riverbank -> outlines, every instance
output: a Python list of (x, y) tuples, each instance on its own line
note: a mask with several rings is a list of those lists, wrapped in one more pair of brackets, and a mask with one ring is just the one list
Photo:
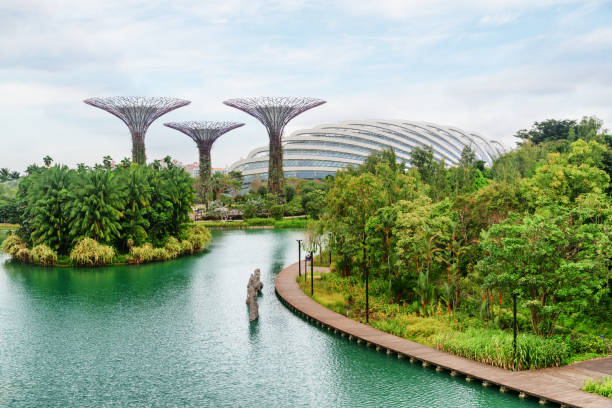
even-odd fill
[(612, 400), (580, 390), (585, 380), (611, 374), (606, 372), (610, 358), (602, 359), (603, 363), (597, 364), (596, 360), (575, 364), (570, 366), (514, 372), (457, 356), (395, 336), (348, 318), (324, 307), (305, 294), (296, 281), (299, 267), (295, 264), (284, 269), (277, 277), (275, 283), (276, 293), (289, 308), (308, 320), (337, 334), (387, 353), (396, 355), (400, 358), (407, 358), (412, 362), (434, 367), (438, 370), (448, 371), (453, 375), (463, 375), (467, 381), (478, 380), (485, 386), (495, 385), (505, 392), (511, 390), (523, 396), (531, 396), (544, 402), (548, 401), (567, 406), (586, 407), (612, 407)]
[(22, 238), (15, 234), (11, 234), (0, 242), (0, 250), (8, 254), (14, 260), (22, 263), (45, 267), (58, 266), (77, 266), (94, 267), (131, 264), (140, 264), (154, 262), (165, 261), (201, 252), (211, 243), (211, 233), (207, 228), (201, 225), (193, 225), (185, 231), (183, 239), (180, 240), (172, 236), (168, 237), (166, 242), (163, 246), (155, 247), (150, 243), (144, 243), (139, 246), (129, 246), (129, 253), (122, 253), (111, 245), (104, 245), (91, 238), (80, 238), (68, 253), (61, 254), (41, 243), (30, 248)]
[[(388, 294), (388, 283), (370, 278), (369, 315), (369, 324), (378, 329), (406, 339), (460, 356), (506, 369), (514, 369), (514, 358), (511, 310), (490, 303), (488, 316), (474, 316), (461, 309), (453, 310), (441, 301), (423, 309), (416, 304), (394, 301)], [(526, 316), (519, 314), (519, 330), (516, 367), (520, 370), (560, 366), (594, 358), (607, 356), (611, 345), (609, 341), (602, 341), (600, 337), (592, 334), (582, 333), (559, 327), (558, 333), (548, 338), (530, 333)], [(316, 289), (314, 299), (323, 306), (357, 321), (365, 322), (365, 283), (354, 277), (342, 277), (335, 273), (327, 273), (315, 282)], [(305, 293), (310, 294), (310, 284), (305, 284), (300, 280), (300, 285)]]
[(261, 228), (276, 228), (280, 229), (285, 228), (306, 228), (308, 222), (308, 218), (286, 218), (281, 220), (277, 220), (273, 218), (250, 218), (252, 219), (229, 221), (196, 221), (195, 224), (204, 226), (211, 229), (238, 229)]

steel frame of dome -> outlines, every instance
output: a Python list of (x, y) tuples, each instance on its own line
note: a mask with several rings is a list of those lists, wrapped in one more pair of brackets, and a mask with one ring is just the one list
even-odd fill
[[(490, 167), (495, 159), (506, 150), (500, 142), (488, 140), (476, 132), (466, 132), (454, 126), (443, 126), (432, 123), (400, 120), (370, 120), (366, 121), (349, 121), (333, 124), (326, 124), (310, 129), (298, 130), (283, 140), (284, 159), (283, 164), (285, 175), (289, 177), (311, 171), (316, 176), (299, 178), (320, 178), (327, 174), (334, 174), (338, 170), (347, 166), (361, 164), (370, 153), (393, 147), (398, 158), (409, 164), (410, 152), (416, 147), (432, 146), (435, 160), (444, 160), (447, 165), (457, 165), (464, 146), (469, 146), (474, 150), (477, 160), (481, 160)], [(260, 147), (251, 151), (247, 157), (232, 164), (230, 170), (242, 171), (247, 182), (258, 176), (263, 182), (267, 173), (268, 147)]]

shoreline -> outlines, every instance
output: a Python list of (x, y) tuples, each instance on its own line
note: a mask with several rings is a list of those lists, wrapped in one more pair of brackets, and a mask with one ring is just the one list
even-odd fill
[[(296, 281), (298, 271), (297, 263), (284, 268), (277, 276), (275, 282), (275, 291), (282, 303), (295, 313), (318, 326), (353, 341), (402, 358), (409, 359), (411, 363), (419, 363), (425, 366), (435, 367), (437, 371), (448, 371), (452, 376), (461, 375), (468, 381), (478, 380), (485, 386), (496, 386), (503, 392), (512, 391), (517, 393), (519, 397), (529, 396), (538, 400), (542, 403), (551, 402), (561, 406), (584, 407), (612, 407), (612, 399), (580, 390), (584, 378), (597, 378), (602, 375), (592, 363), (598, 360), (589, 360), (567, 366), (515, 372), (460, 357), (392, 335), (348, 318), (324, 307), (302, 292)], [(612, 357), (599, 359), (603, 362), (612, 361)]]

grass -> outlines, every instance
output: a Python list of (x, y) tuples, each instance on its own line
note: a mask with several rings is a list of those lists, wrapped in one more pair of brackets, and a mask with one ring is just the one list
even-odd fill
[(0, 223), (0, 231), (5, 230), (16, 230), (19, 226), (18, 224), (14, 224)]
[[(413, 305), (391, 303), (383, 288), (385, 284), (375, 280), (370, 283), (370, 325), (380, 330), (441, 350), (488, 364), (508, 369), (513, 368), (513, 332), (490, 327), (482, 328), (480, 319), (463, 314), (449, 314), (441, 304), (435, 305), (427, 316), (416, 314)], [(520, 370), (563, 365), (578, 361), (607, 355), (604, 344), (592, 345), (588, 342), (573, 340), (568, 337), (556, 336), (545, 338), (528, 333), (520, 333), (517, 342), (517, 365)], [(314, 294), (313, 299), (322, 305), (336, 312), (358, 321), (365, 322), (365, 289), (363, 283), (354, 277), (344, 278), (335, 273), (324, 273), (320, 279), (314, 279)], [(305, 283), (303, 277), (297, 280), (305, 294), (310, 295), (310, 279)]]
[(582, 389), (584, 391), (601, 395), (608, 398), (612, 398), (612, 377), (606, 376), (600, 379), (599, 381), (591, 379), (588, 379), (585, 383)]
[(280, 220), (276, 220), (272, 218), (252, 218), (247, 220), (225, 221), (196, 221), (196, 225), (203, 225), (208, 228), (225, 229), (236, 229), (256, 227), (289, 228), (306, 228), (308, 220), (305, 218), (288, 218)]

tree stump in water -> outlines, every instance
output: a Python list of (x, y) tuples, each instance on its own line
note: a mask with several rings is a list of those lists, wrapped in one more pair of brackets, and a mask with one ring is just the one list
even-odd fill
[(258, 307), (257, 298), (261, 293), (262, 287), (263, 289), (263, 284), (260, 280), (260, 270), (256, 269), (254, 273), (250, 275), (249, 281), (247, 287), (247, 295), (246, 302), (249, 308), (249, 320), (250, 322), (254, 321), (258, 319)]

